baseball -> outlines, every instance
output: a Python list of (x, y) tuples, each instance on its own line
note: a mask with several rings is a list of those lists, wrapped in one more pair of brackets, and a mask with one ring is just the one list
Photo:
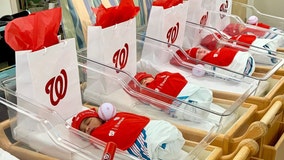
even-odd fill
[(110, 103), (105, 103), (101, 104), (98, 110), (98, 112), (99, 116), (102, 120), (107, 121), (116, 115), (116, 108)]
[(254, 16), (250, 16), (247, 21), (248, 24), (252, 24), (253, 25), (258, 23), (258, 17)]
[(206, 72), (205, 73), (204, 66), (200, 64), (197, 64), (197, 65), (193, 67), (192, 72), (192, 74), (198, 77), (200, 77), (204, 76)]

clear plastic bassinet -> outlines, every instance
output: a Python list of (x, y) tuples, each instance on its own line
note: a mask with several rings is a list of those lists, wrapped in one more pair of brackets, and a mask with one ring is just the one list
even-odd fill
[[(247, 102), (257, 104), (260, 109), (266, 108), (271, 101), (275, 96), (283, 94), (282, 90), (283, 90), (283, 76), (274, 75), (279, 72), (278, 71), (282, 69), (283, 63), (283, 53), (279, 51), (277, 52), (271, 52), (277, 55), (271, 55), (267, 54), (267, 50), (261, 49), (259, 47), (251, 45), (250, 51), (255, 55), (256, 55), (261, 59), (272, 60), (276, 60), (275, 63), (269, 64), (263, 64), (256, 61), (255, 69), (253, 73), (248, 76), (259, 81), (259, 84), (256, 92), (245, 101)], [(229, 22), (234, 23), (238, 23), (251, 29), (262, 32), (264, 31), (254, 26), (250, 26), (242, 23), (242, 20), (239, 20), (238, 16), (228, 14), (224, 13), (215, 12), (217, 14), (214, 16), (219, 16), (222, 15), (223, 17), (222, 21), (224, 21), (227, 23), (215, 23), (215, 27), (210, 25), (203, 26), (199, 24), (192, 22), (187, 21), (186, 28), (187, 29), (185, 38), (185, 42), (183, 45), (183, 49), (185, 50), (189, 49), (194, 46), (200, 46), (201, 40), (207, 35), (213, 35), (211, 38), (218, 43), (222, 45), (225, 45), (232, 48), (240, 50), (245, 50), (244, 46), (239, 45), (233, 42), (228, 41), (227, 37), (218, 37), (214, 35), (214, 33), (225, 34), (223, 30), (226, 25), (223, 24), (228, 24)], [(221, 93), (219, 97), (227, 97)], [(205, 62), (197, 62), (203, 64), (208, 64)], [(229, 69), (232, 73), (235, 70)], [(212, 22), (214, 20), (208, 20), (208, 22)], [(231, 95), (226, 98), (230, 99)], [(281, 33), (276, 35), (281, 36)], [(210, 12), (211, 13), (214, 15), (214, 12)], [(189, 59), (191, 57), (186, 57)]]
[[(264, 81), (270, 77), (280, 68), (281, 68), (284, 62), (282, 57), (284, 53), (268, 50), (257, 46), (230, 40), (227, 38), (225, 33), (217, 29), (213, 26), (205, 26), (192, 22), (187, 21), (186, 26), (185, 38), (183, 46), (182, 46), (184, 50), (188, 50), (194, 47), (204, 47), (204, 43), (205, 44), (211, 45), (211, 42), (216, 41), (217, 45), (229, 47), (238, 50), (248, 52), (251, 54), (254, 59), (255, 63), (255, 68), (263, 67), (267, 68), (266, 72), (262, 72), (262, 74), (253, 73), (250, 75), (242, 75), (247, 76), (257, 80)], [(200, 61), (199, 59), (198, 63), (204, 64), (208, 64), (208, 62)], [(231, 72), (235, 72), (235, 70), (226, 68)], [(231, 20), (230, 16), (228, 16), (229, 20)], [(211, 41), (209, 41), (209, 37), (211, 37)], [(216, 36), (220, 34), (222, 36)], [(188, 55), (187, 58), (191, 58)], [(220, 68), (225, 68), (224, 66)], [(239, 72), (235, 74), (240, 74)], [(247, 49), (249, 46), (249, 50)], [(215, 64), (209, 64), (214, 65)]]
[[(126, 72), (121, 71), (115, 68), (93, 61), (92, 68), (102, 70), (98, 73), (101, 77), (105, 78), (104, 81), (97, 81), (93, 78), (86, 76), (87, 86), (84, 92), (87, 95), (84, 95), (85, 100), (100, 104), (107, 101), (112, 103), (124, 110), (149, 116), (155, 119), (164, 119), (182, 127), (194, 128), (194, 130), (203, 132), (203, 134), (199, 134), (199, 137), (193, 137), (191, 138), (200, 141), (208, 134), (212, 131), (215, 133), (225, 128), (232, 120), (236, 118), (234, 113), (247, 97), (253, 93), (257, 86), (257, 81), (248, 77), (240, 79), (227, 75), (216, 73), (211, 70), (206, 70), (209, 74), (203, 77), (196, 77), (188, 70), (179, 69), (171, 65), (169, 60), (174, 57), (175, 51), (182, 49), (177, 46), (165, 47), (169, 44), (147, 37), (137, 35), (137, 46), (138, 50), (137, 55), (137, 72), (146, 72), (154, 75), (163, 71), (176, 72), (181, 73), (188, 81), (190, 83), (210, 89), (213, 91), (213, 99), (215, 92), (230, 92), (239, 93), (228, 103), (219, 103), (217, 99), (206, 107), (201, 104), (192, 104), (163, 93), (158, 93), (154, 90), (145, 87), (141, 85), (134, 79), (133, 80), (134, 75), (130, 75)], [(194, 121), (179, 120), (171, 116), (159, 109), (162, 106), (169, 109), (182, 111), (185, 115), (192, 117)], [(193, 106), (195, 111), (191, 111), (179, 108), (180, 105)], [(111, 88), (107, 88), (104, 84), (110, 77), (113, 84)], [(156, 94), (160, 98), (156, 98), (140, 92), (141, 90), (146, 91), (152, 94)], [(205, 113), (209, 116), (204, 117), (199, 114), (201, 112)], [(188, 64), (188, 67), (194, 68), (196, 66), (192, 64)], [(106, 90), (116, 88), (118, 89), (107, 92)], [(151, 53), (147, 56), (143, 55), (144, 52)], [(169, 100), (177, 103), (170, 103), (164, 100)], [(104, 88), (99, 88), (96, 86), (104, 86)], [(231, 91), (227, 90), (229, 86)], [(217, 124), (217, 128), (213, 127)]]
[[(51, 158), (69, 160), (102, 159), (106, 144), (106, 143), (95, 138), (78, 131), (70, 126), (70, 119), (63, 119), (62, 116), (51, 108), (42, 105), (15, 92), (15, 77), (2, 81), (4, 88), (0, 88), (5, 92), (5, 97), (0, 97), (0, 104), (7, 108), (10, 121), (10, 126), (13, 139), (20, 143), (19, 147), (31, 149), (35, 152), (39, 152)], [(118, 149), (117, 148), (114, 157), (116, 159), (138, 159)]]
[(252, 16), (257, 16), (259, 20), (259, 22), (265, 23), (273, 27), (280, 28), (278, 29), (284, 30), (284, 18), (283, 16), (281, 17), (273, 15), (271, 15), (263, 13), (257, 9), (257, 8), (252, 5), (246, 4), (239, 2), (233, 1), (232, 6), (232, 14), (238, 15), (245, 23), (249, 17)]
[[(128, 73), (106, 65), (88, 59), (84, 57), (86, 51), (80, 51), (78, 58), (78, 65), (80, 72), (80, 76), (82, 96), (83, 100), (82, 109), (86, 108), (84, 104), (93, 105), (98, 105), (104, 102), (109, 102), (115, 105), (119, 111), (126, 111), (147, 116), (153, 119), (160, 119), (168, 121), (180, 128), (188, 128), (193, 132), (190, 141), (193, 141), (197, 144), (189, 149), (184, 150), (185, 156), (193, 159), (199, 156), (212, 141), (216, 137), (216, 133), (232, 124), (238, 117), (234, 113), (247, 97), (255, 91), (257, 84), (252, 80), (237, 79), (226, 75), (218, 76), (218, 73), (213, 73), (217, 76), (202, 77), (207, 80), (210, 87), (224, 84), (239, 91), (239, 95), (229, 102), (221, 103), (214, 99), (209, 108), (202, 108), (202, 105), (194, 105), (177, 99), (168, 95), (158, 93), (153, 90), (143, 87)], [(22, 95), (17, 94), (15, 85), (16, 78), (12, 78), (2, 82), (2, 90), (4, 90), (6, 99), (2, 98), (0, 102), (9, 109), (10, 119), (14, 122), (11, 127), (14, 139), (22, 142), (34, 149), (45, 154), (58, 157), (61, 159), (100, 159), (103, 153), (105, 143), (71, 128), (70, 125), (70, 119), (64, 119), (56, 112), (51, 108), (37, 103), (33, 100), (27, 98)], [(159, 53), (172, 56), (174, 52), (154, 43), (144, 41), (137, 40), (138, 56), (138, 62), (142, 62), (141, 47), (150, 46), (159, 49)], [(142, 94), (130, 86), (130, 82), (142, 89), (163, 98), (178, 102), (193, 109), (189, 110), (180, 109), (174, 104), (170, 104), (158, 99)], [(114, 90), (107, 93), (102, 90), (94, 90), (93, 84), (103, 86), (102, 81), (93, 83), (88, 77), (89, 73), (94, 73), (99, 77), (106, 81), (111, 81), (112, 85), (103, 87), (110, 87)], [(192, 120), (181, 120), (171, 117), (166, 113), (155, 107), (156, 105), (181, 111), (185, 115), (192, 118)], [(147, 61), (147, 69), (137, 65), (137, 71), (145, 69), (154, 73), (161, 69), (154, 66), (161, 65), (167, 69), (165, 64), (159, 60), (153, 62)], [(116, 155), (117, 159), (135, 159), (135, 158), (117, 149)], [(198, 110), (208, 115), (203, 117), (198, 114)], [(90, 143), (91, 139), (95, 143)], [(17, 104), (26, 104), (23, 106)]]
[[(215, 30), (220, 30), (224, 35), (235, 36), (241, 34), (246, 34), (253, 35), (259, 38), (270, 39), (277, 39), (275, 38), (282, 39), (282, 42), (283, 41), (284, 33), (282, 29), (277, 28), (273, 26), (257, 25), (250, 24), (242, 19), (239, 15), (231, 14), (223, 12), (217, 11), (207, 11), (207, 15), (206, 24), (204, 25), (217, 29)], [(283, 42), (281, 43), (279, 43), (279, 47), (283, 47)], [(281, 24), (281, 20), (279, 20), (280, 22)], [(238, 4), (238, 2), (235, 3)]]

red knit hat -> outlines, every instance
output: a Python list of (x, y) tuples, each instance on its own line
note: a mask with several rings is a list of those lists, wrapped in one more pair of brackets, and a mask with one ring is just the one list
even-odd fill
[(145, 78), (152, 77), (153, 79), (153, 76), (152, 75), (145, 72), (138, 72), (135, 76), (134, 78), (139, 82), (140, 82)]
[(200, 45), (203, 45), (201, 46), (208, 48), (206, 49), (212, 50), (217, 49), (217, 44), (219, 40), (221, 37), (222, 36), (218, 33), (213, 33), (215, 34), (210, 34), (206, 36), (201, 40)]
[(197, 47), (193, 47), (195, 48), (191, 48), (190, 50), (187, 50), (188, 55), (193, 58), (196, 58), (196, 56), (198, 49), (201, 49)]
[(79, 113), (74, 117), (72, 118), (72, 122), (71, 126), (74, 128), (79, 130), (80, 128), (80, 126), (82, 122), (85, 118), (94, 117), (99, 118), (99, 116), (95, 108), (90, 108), (92, 109), (85, 110)]
[(225, 27), (223, 31), (225, 33), (229, 35), (229, 36), (233, 36), (238, 35), (241, 33), (240, 28), (242, 25), (243, 24), (235, 23), (231, 23)]

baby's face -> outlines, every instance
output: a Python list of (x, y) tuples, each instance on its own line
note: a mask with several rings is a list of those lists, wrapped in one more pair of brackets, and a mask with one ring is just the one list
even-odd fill
[(203, 48), (199, 48), (197, 51), (196, 55), (196, 59), (197, 59), (201, 60), (205, 55), (209, 53), (209, 51)]
[(140, 81), (140, 82), (142, 86), (147, 86), (147, 84), (152, 82), (154, 79), (153, 77), (148, 77), (143, 79)]
[(94, 130), (95, 129), (101, 125), (102, 125), (102, 120), (98, 119), (100, 118), (92, 117), (88, 117), (90, 118), (85, 118), (82, 122), (80, 126), (80, 130), (88, 134), (90, 134), (92, 130)]

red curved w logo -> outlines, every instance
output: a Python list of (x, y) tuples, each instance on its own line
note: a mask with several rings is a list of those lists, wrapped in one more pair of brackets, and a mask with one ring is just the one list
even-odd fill
[(129, 48), (128, 44), (126, 42), (124, 45), (124, 48), (120, 49), (115, 52), (113, 56), (113, 60), (112, 60), (115, 66), (115, 68), (123, 69), (126, 65), (128, 60)]
[[(220, 12), (222, 12), (227, 13), (228, 11), (229, 4), (228, 0), (226, 0), (226, 3), (221, 4), (220, 8), (219, 9)], [(225, 15), (221, 13), (220, 14), (220, 18), (222, 19), (226, 16)]]
[(50, 99), (50, 103), (54, 106), (56, 106), (60, 101), (60, 100), (64, 98), (66, 94), (68, 82), (67, 75), (66, 71), (63, 68), (60, 73), (62, 75), (59, 75), (56, 77), (51, 78), (46, 84), (45, 87), (45, 91), (48, 95), (49, 94)]
[[(205, 15), (202, 16), (199, 23), (201, 24), (199, 25), (205, 26), (207, 22), (208, 18), (208, 10)], [(202, 31), (202, 29), (199, 29), (199, 33), (203, 32)]]
[(170, 43), (168, 45), (169, 48), (171, 43), (172, 45), (176, 40), (178, 36), (179, 30), (179, 23), (177, 22), (175, 26), (171, 27), (168, 31), (166, 37), (168, 41), (166, 42)]

